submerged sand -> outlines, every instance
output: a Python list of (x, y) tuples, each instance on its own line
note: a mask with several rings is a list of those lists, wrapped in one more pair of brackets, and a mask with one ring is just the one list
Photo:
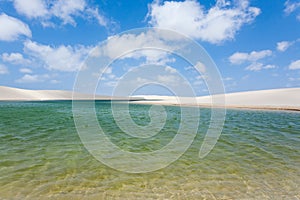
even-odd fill
[[(269, 109), (290, 110), (296, 110), (300, 111), (300, 88), (286, 88), (282, 89), (276, 89), (255, 91), (241, 92), (225, 94), (224, 96), (220, 95), (215, 96), (214, 106), (218, 107), (237, 108)], [(73, 95), (72, 91), (52, 90), (30, 90), (22, 89), (0, 86), (0, 101), (35, 101), (58, 100), (72, 100)], [(131, 100), (134, 100), (133, 103), (146, 104), (173, 105), (196, 106), (203, 106), (208, 107), (212, 106), (212, 96), (203, 96), (194, 98), (190, 97), (159, 96), (153, 95), (146, 95), (142, 96), (138, 96), (130, 97)], [(85, 94), (76, 94), (76, 99), (81, 100), (87, 99), (106, 100), (128, 100), (128, 97), (113, 97), (96, 95), (96, 96)]]

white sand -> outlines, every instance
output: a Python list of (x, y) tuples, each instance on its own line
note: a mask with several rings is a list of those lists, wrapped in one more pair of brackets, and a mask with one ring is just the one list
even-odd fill
[[(72, 100), (73, 91), (53, 90), (30, 90), (14, 88), (8, 87), (0, 86), (0, 101), (36, 101), (57, 100)], [(82, 94), (78, 94), (78, 93), (75, 95), (77, 100), (83, 100), (94, 99), (94, 95)], [(100, 100), (108, 100), (112, 99), (111, 97), (107, 96), (103, 96), (97, 95), (96, 94), (95, 99)], [(115, 97), (117, 98), (113, 98), (118, 100), (127, 99), (125, 98), (119, 98)]]
[[(255, 91), (233, 93), (225, 94), (225, 99), (226, 107), (233, 108), (245, 108), (268, 109), (300, 110), (300, 88), (287, 88), (283, 89), (279, 89)], [(0, 86), (0, 101), (33, 101), (56, 100), (72, 100), (72, 91), (50, 90), (27, 90)], [(186, 97), (181, 97), (179, 102), (178, 98), (170, 96), (161, 96), (150, 95), (146, 96), (135, 96), (130, 98), (132, 99), (139, 100), (132, 103), (147, 104), (179, 105), (196, 106), (211, 106), (211, 96), (206, 96), (194, 98)], [(126, 100), (126, 98), (103, 96), (96, 95), (95, 99), (102, 100), (114, 99), (115, 100)], [(80, 94), (76, 94), (77, 99), (93, 99), (93, 95)], [(224, 105), (217, 103), (216, 106), (224, 106)]]
[[(283, 89), (278, 89), (255, 91), (243, 92), (224, 94), (225, 103), (225, 107), (232, 108), (271, 109), (296, 110), (300, 110), (300, 88), (287, 88)], [(147, 101), (140, 101), (137, 103), (143, 103), (173, 105), (180, 105), (203, 106), (211, 106), (212, 98), (211, 96), (196, 97), (196, 100), (188, 97), (181, 97), (179, 102), (176, 97), (164, 96), (143, 96)], [(222, 103), (216, 103), (215, 106), (224, 106)], [(217, 98), (221, 96), (216, 95)]]

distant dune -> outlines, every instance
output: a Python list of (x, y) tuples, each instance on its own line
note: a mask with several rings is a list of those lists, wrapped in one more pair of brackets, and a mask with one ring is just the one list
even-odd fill
[[(54, 90), (30, 90), (14, 88), (8, 87), (0, 86), (0, 101), (36, 101), (57, 100), (72, 100), (72, 96), (73, 92), (72, 91)], [(95, 99), (100, 100), (108, 100), (113, 99), (118, 100), (127, 99), (129, 98), (124, 98), (105, 96), (95, 95)], [(76, 99), (81, 100), (83, 100), (94, 99), (93, 95), (84, 94), (80, 94), (76, 93)]]
[[(296, 110), (300, 112), (300, 88), (287, 88), (283, 89), (278, 89), (254, 91), (233, 93), (225, 94), (225, 104), (227, 108), (239, 108), (262, 109)], [(34, 101), (57, 100), (72, 100), (72, 91), (52, 90), (29, 90), (0, 86), (0, 101)], [(130, 97), (131, 100), (135, 100), (134, 103), (145, 104), (179, 105), (190, 106), (201, 106), (210, 107), (212, 98), (211, 96), (196, 97), (196, 99), (188, 97), (181, 97), (179, 103), (178, 98), (170, 96), (162, 96), (146, 95), (144, 96), (136, 96)], [(101, 100), (127, 100), (129, 97), (113, 97), (96, 95), (94, 99)], [(77, 94), (76, 96), (78, 100), (93, 99), (93, 95), (81, 94)], [(225, 105), (216, 103), (216, 107)]]
[[(238, 108), (261, 109), (268, 109), (289, 110), (293, 110), (300, 111), (300, 88), (287, 88), (283, 89), (278, 89), (266, 90), (243, 92), (225, 94), (225, 105), (228, 108)], [(142, 96), (146, 99), (143, 101), (139, 101), (136, 103), (157, 104), (175, 105), (198, 106), (211, 106), (212, 98), (211, 96), (196, 97), (196, 100), (188, 97), (181, 97), (179, 102), (176, 97), (164, 96)], [(216, 103), (216, 107), (224, 105)]]

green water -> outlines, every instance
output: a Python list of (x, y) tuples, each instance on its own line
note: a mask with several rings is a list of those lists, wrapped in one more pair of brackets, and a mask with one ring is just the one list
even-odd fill
[[(68, 102), (0, 102), (0, 199), (300, 199), (300, 113), (292, 112), (259, 111), (247, 110), (228, 110), (223, 132), (217, 144), (211, 153), (203, 159), (198, 159), (198, 152), (209, 124), (210, 113), (209, 109), (200, 109), (201, 117), (198, 133), (193, 143), (186, 153), (178, 160), (165, 168), (154, 172), (142, 174), (131, 174), (117, 171), (106, 166), (94, 159), (83, 146), (76, 131), (72, 114), (72, 103)], [(160, 149), (172, 139), (176, 133), (180, 120), (180, 109), (176, 107), (165, 107), (168, 113), (166, 125), (157, 136), (147, 139), (132, 138), (122, 132), (114, 123), (109, 102), (97, 102), (96, 107), (99, 122), (113, 143), (129, 151), (144, 152)], [(131, 114), (135, 122), (140, 125), (146, 125), (151, 120), (147, 114), (148, 106), (134, 104), (131, 108)]]

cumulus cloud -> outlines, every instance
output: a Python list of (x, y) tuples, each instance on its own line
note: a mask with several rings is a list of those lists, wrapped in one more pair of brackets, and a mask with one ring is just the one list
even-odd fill
[(260, 71), (264, 69), (273, 69), (277, 67), (274, 65), (265, 65), (261, 63), (257, 62), (253, 62), (255, 63), (251, 63), (248, 67), (247, 65), (246, 70), (251, 71)]
[(272, 51), (270, 50), (264, 50), (260, 51), (253, 51), (249, 53), (239, 52), (237, 52), (231, 55), (229, 58), (230, 63), (237, 65), (239, 64), (248, 63), (248, 65), (245, 69), (245, 70), (252, 71), (260, 71), (264, 69), (270, 69), (277, 68), (275, 67), (277, 66), (268, 64), (268, 65), (263, 64), (260, 60), (272, 55)]
[(70, 24), (76, 27), (76, 22), (74, 17), (91, 18), (96, 19), (100, 26), (106, 26), (108, 21), (104, 16), (100, 14), (98, 8), (94, 8), (89, 6), (85, 0), (62, 0), (64, 1), (52, 0), (47, 1), (43, 0), (33, 0), (29, 2), (22, 0), (13, 0), (13, 4), (15, 8), (18, 13), (23, 15), (30, 19), (39, 19), (43, 26), (54, 26), (50, 20), (52, 18), (57, 18), (61, 20), (63, 24)]
[(300, 78), (295, 78), (291, 77), (287, 80), (292, 81), (294, 82), (295, 81), (300, 81)]
[(164, 73), (166, 74), (161, 74), (151, 77), (145, 77), (147, 78), (141, 77), (134, 77), (128, 84), (138, 85), (142, 85), (152, 83), (159, 83), (160, 85), (164, 85), (174, 87), (180, 87), (186, 84), (186, 83), (182, 81), (181, 77), (178, 75), (171, 74), (169, 73)]
[(197, 81), (193, 81), (192, 84), (196, 86), (204, 85), (204, 84), (203, 80), (195, 80)]
[(195, 66), (195, 68), (197, 68), (201, 73), (205, 73), (206, 71), (206, 67), (203, 63), (199, 62), (197, 62)]
[[(178, 43), (171, 44), (165, 41), (169, 41), (171, 39), (163, 40), (167, 38), (160, 37), (162, 36), (162, 34), (158, 34), (152, 31), (149, 31), (138, 34), (125, 34), (118, 36), (111, 37), (107, 42), (102, 48), (97, 48), (93, 51), (91, 56), (95, 56), (96, 57), (100, 55), (106, 56), (110, 58), (114, 59), (122, 55), (119, 59), (133, 58), (134, 59), (145, 58), (147, 64), (153, 64), (151, 63), (159, 64), (163, 65), (167, 63), (174, 62), (174, 59), (171, 59), (167, 56), (170, 54), (163, 50), (165, 49), (170, 50), (174, 50), (179, 47), (177, 47)], [(160, 49), (151, 49), (154, 45), (155, 46)], [(129, 50), (134, 50), (130, 52)]]
[(157, 27), (174, 30), (194, 38), (213, 43), (219, 43), (226, 40), (233, 39), (235, 35), (241, 28), (244, 24), (251, 23), (260, 13), (260, 9), (255, 7), (250, 7), (248, 0), (237, 1), (233, 6), (229, 1), (221, 0), (217, 0), (217, 4), (207, 10), (199, 3), (193, 0), (187, 0), (182, 2), (170, 1), (166, 1), (162, 4), (155, 0), (150, 6), (148, 17), (150, 17), (150, 25)]
[(25, 74), (24, 76), (19, 79), (16, 80), (17, 83), (32, 83), (43, 82), (51, 77), (47, 74), (41, 75), (37, 75)]
[(0, 64), (0, 75), (6, 74), (10, 73), (9, 72), (6, 66), (2, 64)]
[(29, 74), (33, 73), (31, 69), (27, 68), (21, 68), (19, 71), (22, 73)]
[[(87, 8), (86, 11), (87, 14), (89, 14), (88, 17), (93, 18), (95, 18), (97, 20), (98, 24), (106, 27), (108, 26), (108, 21), (104, 16), (100, 14), (100, 12), (98, 8)], [(109, 23), (112, 24), (112, 21)]]
[(225, 77), (224, 76), (223, 81), (230, 81), (234, 79), (231, 77)]
[(55, 84), (61, 83), (61, 81), (54, 79), (50, 81), (50, 83)]
[(171, 73), (175, 73), (178, 71), (176, 69), (169, 66), (166, 66), (165, 69), (165, 71), (170, 73), (173, 74)]
[(288, 68), (291, 70), (295, 70), (300, 69), (300, 60), (295, 61), (291, 62), (291, 63)]
[(181, 80), (178, 75), (170, 75), (166, 74), (168, 75), (158, 75), (156, 80), (161, 84), (164, 85), (177, 86), (183, 84), (181, 81)]
[(145, 49), (139, 49), (139, 50), (132, 52), (128, 54), (121, 58), (121, 59), (126, 58), (132, 58), (137, 59), (144, 58), (146, 59), (146, 63), (144, 64), (151, 64), (164, 65), (168, 63), (174, 62), (174, 59), (172, 59), (168, 58), (169, 53), (166, 52), (161, 50), (155, 49), (157, 50)]
[(13, 53), (7, 54), (9, 53), (3, 53), (1, 57), (4, 62), (8, 62), (16, 65), (26, 65), (31, 63), (31, 61), (27, 59), (24, 58), (22, 54), (18, 53)]
[[(287, 0), (285, 3), (285, 7), (284, 12), (289, 15), (290, 14), (292, 13), (300, 10), (300, 3), (299, 1), (295, 1)], [(297, 17), (297, 18), (300, 22), (300, 12), (298, 12)]]
[(51, 13), (55, 16), (59, 18), (63, 21), (63, 24), (68, 24), (76, 25), (76, 23), (72, 16), (74, 16), (78, 15), (85, 10), (86, 4), (85, 0), (65, 0), (63, 1), (56, 1), (51, 9)]
[(283, 52), (287, 50), (293, 43), (294, 42), (284, 41), (280, 41), (282, 42), (278, 42), (277, 45), (277, 50)]
[(24, 23), (18, 19), (14, 18), (3, 13), (1, 14), (0, 15), (0, 40), (7, 41), (12, 41), (16, 40), (22, 35), (27, 36), (25, 37), (30, 37), (32, 36), (31, 31), (27, 24)]
[(24, 15), (29, 18), (32, 18), (43, 17), (49, 14), (49, 11), (48, 13), (46, 2), (42, 0), (31, 0), (30, 3), (28, 1), (20, 0), (14, 0), (13, 3), (15, 8), (18, 13)]
[(285, 9), (284, 11), (288, 14), (292, 13), (293, 12), (297, 9), (300, 8), (300, 2), (292, 1), (289, 0), (285, 2)]
[(24, 51), (33, 57), (39, 62), (46, 68), (49, 70), (67, 71), (70, 72), (78, 70), (80, 68), (83, 61), (91, 49), (91, 47), (77, 46), (74, 47), (62, 45), (57, 47), (52, 47), (48, 45), (39, 44), (35, 42), (30, 41), (26, 41), (24, 44)]
[(263, 50), (261, 51), (253, 51), (249, 53), (235, 52), (237, 53), (235, 53), (229, 57), (229, 61), (233, 64), (241, 64), (248, 61), (253, 62), (257, 61), (264, 58), (272, 55), (272, 51), (270, 50)]

